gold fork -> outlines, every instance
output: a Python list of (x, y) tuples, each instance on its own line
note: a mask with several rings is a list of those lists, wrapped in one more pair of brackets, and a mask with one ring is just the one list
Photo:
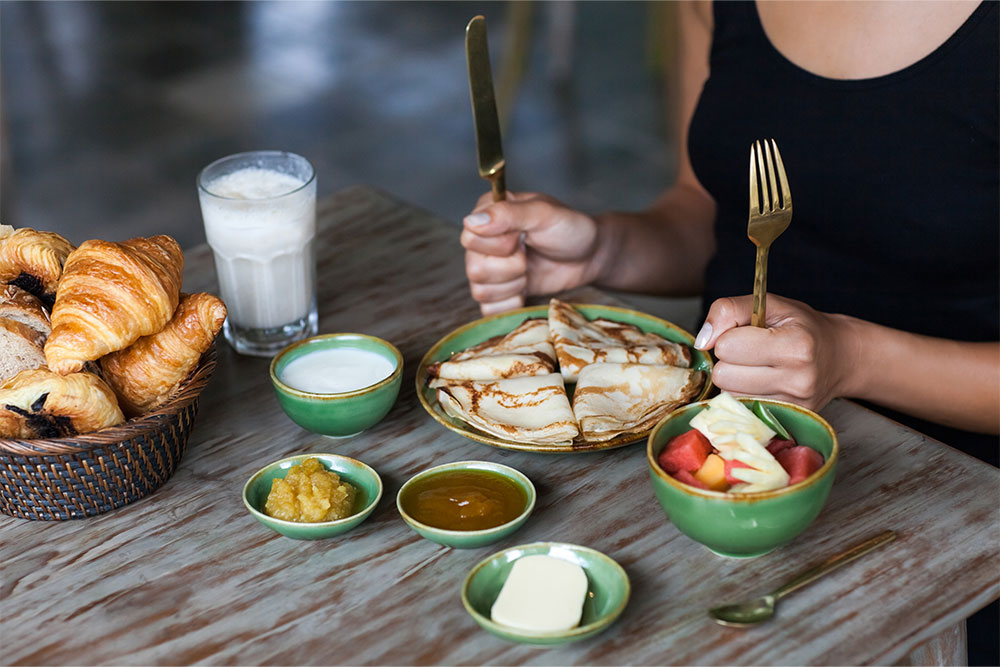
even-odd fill
[[(760, 139), (751, 145), (749, 181), (750, 205), (748, 228), (748, 237), (757, 247), (751, 325), (765, 327), (767, 267), (769, 246), (788, 228), (792, 217), (792, 199), (782, 159), (776, 143), (772, 140), (763, 142), (763, 151)], [(780, 188), (781, 200), (776, 185), (776, 179)], [(759, 198), (758, 187), (761, 193)]]

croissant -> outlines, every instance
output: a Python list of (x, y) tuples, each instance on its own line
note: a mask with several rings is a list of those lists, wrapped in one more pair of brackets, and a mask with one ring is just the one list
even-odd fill
[(103, 375), (116, 394), (124, 413), (131, 417), (147, 412), (164, 402), (196, 367), (202, 354), (209, 348), (222, 326), (227, 313), (225, 304), (218, 298), (206, 292), (192, 295), (183, 294), (174, 316), (162, 331), (142, 338), (123, 350), (111, 353), (100, 360)]
[(63, 268), (64, 262), (75, 247), (59, 234), (48, 232), (41, 232), (28, 228), (15, 229), (7, 225), (0, 225), (0, 282), (14, 284), (33, 294), (51, 306)]
[(90, 373), (75, 373), (63, 376), (52, 372), (45, 367), (33, 370), (24, 370), (0, 385), (0, 437), (17, 438), (54, 438), (82, 434), (125, 422), (112, 389), (97, 376)]
[(61, 374), (79, 371), (87, 360), (95, 360), (111, 352), (125, 348), (141, 337), (159, 331), (170, 319), (178, 303), (183, 264), (183, 253), (174, 239), (164, 235), (147, 238), (137, 238), (118, 243), (95, 240), (86, 241), (67, 258), (51, 315), (52, 331), (46, 342), (45, 353), (49, 368)]

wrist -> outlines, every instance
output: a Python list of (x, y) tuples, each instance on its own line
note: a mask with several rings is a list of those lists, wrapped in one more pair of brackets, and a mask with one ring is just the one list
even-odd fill
[(856, 398), (866, 398), (872, 372), (876, 371), (873, 359), (869, 356), (871, 339), (865, 332), (866, 323), (853, 317), (839, 314), (828, 315), (834, 327), (836, 343), (835, 348), (841, 371), (837, 379), (835, 395)]
[(613, 215), (606, 213), (590, 216), (595, 226), (594, 246), (584, 271), (584, 283), (607, 286), (611, 286), (616, 257), (621, 244), (621, 233), (620, 226), (615, 224)]

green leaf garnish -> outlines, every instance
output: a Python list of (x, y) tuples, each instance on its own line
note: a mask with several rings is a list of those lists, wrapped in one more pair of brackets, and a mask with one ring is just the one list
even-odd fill
[(759, 401), (755, 401), (753, 405), (753, 411), (756, 416), (782, 439), (790, 441), (791, 437), (788, 432), (767, 408), (766, 406)]

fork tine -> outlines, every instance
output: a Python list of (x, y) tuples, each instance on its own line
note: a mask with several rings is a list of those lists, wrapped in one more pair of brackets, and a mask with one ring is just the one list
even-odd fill
[(777, 175), (780, 183), (782, 194), (782, 209), (791, 209), (791, 195), (783, 162), (778, 147), (772, 138), (771, 142), (777, 167)]
[(754, 144), (751, 144), (750, 151), (749, 189), (750, 197), (750, 209), (752, 213), (760, 213), (758, 194), (758, 182), (756, 150)]
[(764, 141), (765, 165), (765, 171), (770, 194), (769, 201), (771, 205), (769, 210), (773, 211), (775, 208), (779, 208), (779, 201), (776, 181), (772, 159), (771, 146), (774, 143), (772, 138), (770, 143), (766, 140)]
[(761, 181), (760, 185), (762, 201), (764, 205), (762, 211), (766, 213), (773, 210), (771, 198), (766, 181), (769, 169), (769, 166), (763, 161), (764, 153), (759, 140), (755, 142), (756, 144), (757, 166)]

